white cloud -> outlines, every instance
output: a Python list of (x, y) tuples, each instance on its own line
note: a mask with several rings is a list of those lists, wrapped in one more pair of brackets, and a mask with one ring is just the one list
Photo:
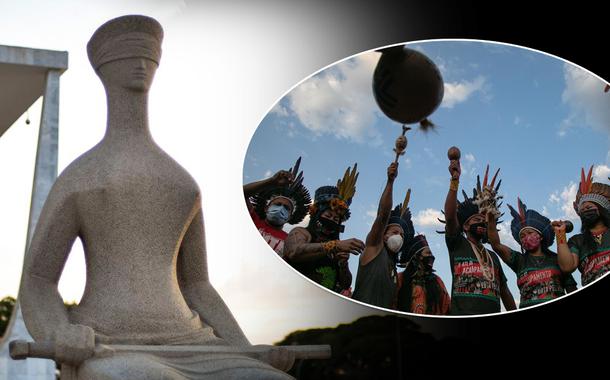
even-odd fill
[(559, 192), (554, 192), (556, 193), (552, 193), (549, 197), (549, 201), (553, 203), (559, 203), (561, 199), (559, 198), (558, 193)]
[(377, 215), (378, 207), (375, 205), (370, 205), (368, 210), (365, 213), (366, 222), (367, 226), (371, 226)]
[(264, 174), (264, 179), (270, 178), (273, 174), (273, 172), (272, 171), (268, 169)]
[(457, 104), (464, 102), (470, 98), (475, 92), (485, 92), (486, 77), (480, 76), (471, 81), (446, 82), (444, 88), (444, 95), (441, 107), (452, 108)]
[(560, 218), (564, 219), (577, 220), (578, 216), (575, 211), (573, 207), (573, 203), (575, 199), (577, 191), (577, 183), (571, 182), (569, 184), (563, 187), (563, 189), (553, 192), (549, 197), (550, 202), (557, 204), (559, 209), (562, 214)]
[(610, 95), (604, 93), (604, 82), (581, 68), (565, 63), (564, 70), (565, 88), (562, 95), (562, 101), (570, 107), (570, 113), (562, 123), (558, 132), (560, 136), (565, 136), (567, 130), (580, 125), (584, 125), (600, 131), (610, 132)]
[(441, 211), (435, 209), (429, 208), (424, 210), (419, 211), (416, 216), (412, 219), (414, 224), (422, 228), (428, 227), (443, 228), (443, 224), (437, 220), (440, 219), (445, 219)]
[(278, 102), (271, 110), (270, 113), (275, 114), (282, 117), (285, 117), (289, 116), (289, 112), (287, 108), (283, 106)]
[(608, 180), (609, 175), (610, 177), (610, 167), (606, 165), (598, 165), (594, 167), (593, 172), (593, 180), (596, 182), (601, 182), (606, 183)]
[(291, 110), (299, 119), (303, 126), (318, 136), (330, 134), (340, 139), (346, 139), (361, 143), (367, 142), (377, 145), (381, 144), (381, 137), (378, 131), (373, 127), (378, 109), (371, 90), (371, 80), (379, 53), (367, 53), (335, 65), (332, 70), (327, 70), (307, 80), (292, 90), (288, 96), (288, 104)]
[(521, 118), (519, 116), (515, 116), (514, 121), (514, 125), (519, 125), (521, 122)]
[(513, 237), (511, 233), (510, 226), (510, 222), (506, 221), (501, 223), (497, 226), (499, 230), (498, 234), (500, 238), (501, 243), (517, 251), (521, 249), (519, 244)]
[(464, 158), (461, 162), (461, 167), (462, 175), (472, 179), (476, 178), (476, 168), (475, 164), (476, 160), (475, 156), (471, 153), (465, 153)]
[[(579, 218), (573, 207), (573, 203), (576, 197), (578, 186), (578, 182), (571, 182), (560, 190), (555, 191), (549, 195), (549, 202), (556, 207), (556, 213), (551, 212), (545, 207), (543, 211), (544, 216), (549, 216), (549, 214), (556, 215), (561, 219), (568, 219), (574, 222), (579, 220)], [(596, 182), (600, 182), (607, 183), (610, 175), (610, 166), (604, 165), (596, 165), (593, 170), (593, 180)]]

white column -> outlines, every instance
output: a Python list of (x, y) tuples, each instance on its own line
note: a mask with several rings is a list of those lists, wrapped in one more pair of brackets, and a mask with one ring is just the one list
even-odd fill
[[(57, 176), (59, 99), (59, 78), (62, 73), (58, 70), (48, 70), (46, 79), (38, 141), (27, 235), (26, 246), (26, 254), (42, 208), (49, 192)], [(29, 359), (17, 361), (11, 359), (8, 352), (9, 342), (13, 340), (32, 340), (25, 326), (18, 301), (4, 337), (0, 343), (0, 380), (55, 380), (55, 364), (52, 360), (40, 359)]]

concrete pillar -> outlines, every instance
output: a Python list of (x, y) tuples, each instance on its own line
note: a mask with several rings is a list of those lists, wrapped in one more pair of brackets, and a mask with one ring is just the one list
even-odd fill
[[(59, 108), (59, 78), (62, 72), (58, 70), (48, 70), (46, 78), (36, 157), (26, 244), (26, 254), (42, 208), (49, 192), (57, 176), (58, 166), (58, 130)], [(18, 302), (17, 303), (11, 321), (0, 344), (0, 380), (52, 380), (56, 379), (55, 370), (55, 364), (52, 360), (40, 359), (29, 359), (21, 361), (15, 361), (10, 358), (8, 351), (8, 343), (13, 340), (33, 340), (26, 329)]]

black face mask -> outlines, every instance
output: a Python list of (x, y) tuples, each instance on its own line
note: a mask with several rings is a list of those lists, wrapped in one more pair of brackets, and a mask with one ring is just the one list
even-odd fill
[(316, 223), (318, 227), (320, 234), (328, 236), (333, 235), (337, 235), (343, 232), (345, 227), (344, 226), (329, 219), (324, 218), (320, 217)]
[(436, 258), (433, 255), (429, 256), (425, 256), (421, 259), (424, 271), (426, 275), (430, 274), (434, 272), (433, 266), (435, 259)]
[(433, 266), (435, 259), (435, 257), (431, 255), (432, 256), (426, 256), (422, 257), (422, 262), (427, 272), (428, 271), (432, 271)]
[(581, 220), (584, 226), (588, 228), (594, 227), (596, 223), (600, 220), (600, 215), (597, 209), (589, 209), (589, 210), (583, 211), (580, 215)]
[[(486, 229), (487, 229), (487, 224), (483, 222), (479, 222), (481, 223), (475, 223), (470, 225), (469, 230), (470, 234), (474, 237), (480, 240), (481, 240), (482, 243), (486, 243), (488, 240)], [(479, 228), (484, 228), (485, 232), (481, 234), (476, 230)]]
[(424, 275), (428, 275), (434, 272), (433, 265), (435, 258), (433, 255), (429, 256), (421, 256), (421, 254), (417, 254), (409, 263), (404, 273), (410, 277), (414, 277), (418, 272), (419, 270), (421, 275), (422, 270)]

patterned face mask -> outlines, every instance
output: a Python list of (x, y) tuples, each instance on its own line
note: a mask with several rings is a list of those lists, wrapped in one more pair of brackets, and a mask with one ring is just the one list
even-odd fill
[(521, 244), (524, 249), (528, 251), (535, 251), (540, 246), (541, 240), (540, 236), (538, 234), (534, 233), (530, 233), (526, 235), (521, 239)]

